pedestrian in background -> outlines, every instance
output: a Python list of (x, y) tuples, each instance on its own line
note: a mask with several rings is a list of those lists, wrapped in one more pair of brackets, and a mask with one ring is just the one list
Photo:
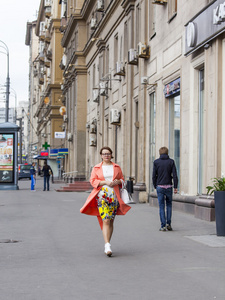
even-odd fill
[(103, 236), (105, 243), (105, 247), (104, 251), (107, 256), (112, 256), (112, 251), (110, 242), (113, 232), (113, 227), (114, 219), (116, 215), (124, 215), (128, 212), (131, 207), (125, 204), (122, 200), (120, 196), (120, 192), (119, 188), (122, 187), (122, 182), (124, 179), (120, 166), (112, 162), (111, 163), (112, 155), (112, 150), (108, 147), (103, 147), (100, 151), (102, 162), (94, 167), (91, 174), (90, 182), (94, 188), (81, 209), (80, 212), (85, 214), (97, 216), (100, 226), (102, 230)]
[(35, 191), (36, 176), (35, 164), (33, 161), (31, 168), (30, 167), (31, 182), (31, 191)]
[(44, 165), (42, 170), (44, 177), (44, 187), (43, 191), (46, 191), (46, 184), (47, 186), (47, 191), (49, 191), (49, 185), (50, 187), (49, 183), (50, 175), (52, 174), (52, 170), (50, 166), (48, 165), (46, 161), (45, 160)]
[[(160, 157), (154, 161), (153, 166), (153, 172), (152, 179), (154, 187), (157, 191), (157, 194), (159, 206), (159, 213), (160, 217), (161, 225), (160, 231), (166, 231), (166, 229), (170, 231), (172, 230), (171, 222), (172, 212), (172, 203), (173, 185), (174, 187), (174, 193), (177, 194), (178, 181), (177, 172), (174, 160), (169, 158), (168, 151), (168, 147), (161, 147), (159, 150)], [(165, 201), (166, 203), (166, 215), (165, 212)]]

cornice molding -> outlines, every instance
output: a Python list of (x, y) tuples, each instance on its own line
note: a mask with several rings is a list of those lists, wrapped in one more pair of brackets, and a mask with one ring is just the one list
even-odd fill
[(121, 4), (121, 5), (125, 11), (126, 16), (127, 15), (133, 10), (134, 10), (135, 6), (135, 4), (136, 0), (124, 0)]

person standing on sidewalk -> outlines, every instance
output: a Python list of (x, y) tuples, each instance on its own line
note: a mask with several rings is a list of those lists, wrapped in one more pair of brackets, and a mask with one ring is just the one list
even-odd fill
[(44, 187), (43, 191), (46, 191), (46, 183), (47, 185), (47, 191), (49, 191), (49, 182), (50, 176), (52, 173), (51, 167), (48, 165), (46, 161), (45, 160), (44, 165), (42, 170), (44, 177)]
[(124, 203), (120, 196), (120, 192), (119, 187), (122, 187), (122, 182), (124, 179), (120, 166), (112, 162), (111, 163), (112, 155), (112, 150), (108, 147), (103, 147), (100, 151), (102, 162), (94, 167), (91, 174), (90, 182), (94, 188), (89, 196), (86, 201), (84, 205), (80, 210), (80, 212), (88, 215), (92, 215), (97, 216), (100, 226), (102, 230), (103, 236), (105, 243), (105, 254), (110, 257), (112, 253), (110, 241), (113, 233), (113, 227), (114, 219), (116, 215), (125, 215), (129, 211), (131, 207)]
[(30, 167), (31, 182), (31, 191), (35, 191), (36, 176), (35, 164), (33, 161), (31, 168)]
[[(170, 231), (172, 230), (171, 224), (172, 210), (172, 203), (173, 185), (174, 187), (174, 193), (177, 194), (178, 181), (177, 172), (174, 160), (169, 158), (168, 151), (168, 147), (161, 147), (159, 150), (160, 157), (154, 161), (153, 166), (153, 170), (152, 179), (154, 187), (157, 191), (158, 200), (159, 206), (159, 213), (160, 217), (161, 225), (160, 231), (166, 231), (166, 229)], [(165, 201), (166, 203), (166, 216), (165, 213)]]

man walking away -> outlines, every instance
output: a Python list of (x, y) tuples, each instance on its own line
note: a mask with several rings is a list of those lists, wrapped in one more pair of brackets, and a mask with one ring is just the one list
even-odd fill
[(43, 191), (46, 191), (46, 183), (47, 185), (47, 191), (49, 191), (49, 180), (51, 173), (52, 175), (52, 170), (50, 166), (48, 165), (46, 161), (45, 160), (44, 165), (42, 171), (44, 175), (44, 187)]
[[(171, 224), (172, 210), (172, 201), (173, 185), (175, 195), (177, 192), (178, 180), (176, 168), (174, 160), (169, 158), (168, 153), (168, 147), (160, 147), (159, 152), (160, 158), (156, 159), (153, 164), (153, 170), (152, 179), (154, 187), (157, 191), (158, 200), (159, 206), (159, 213), (160, 217), (161, 225), (160, 231), (166, 231), (166, 229), (170, 231), (172, 230)], [(165, 212), (165, 201), (166, 203), (166, 215)]]
[(35, 164), (33, 161), (31, 168), (30, 167), (31, 182), (31, 191), (35, 191), (35, 185), (36, 175)]

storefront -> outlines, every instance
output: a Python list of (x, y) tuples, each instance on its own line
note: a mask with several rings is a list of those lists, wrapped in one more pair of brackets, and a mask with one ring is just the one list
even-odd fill
[(169, 150), (169, 154), (174, 160), (176, 165), (178, 178), (180, 182), (180, 78), (177, 79), (165, 85), (164, 90), (164, 95), (167, 101), (169, 101), (169, 109), (168, 124)]

